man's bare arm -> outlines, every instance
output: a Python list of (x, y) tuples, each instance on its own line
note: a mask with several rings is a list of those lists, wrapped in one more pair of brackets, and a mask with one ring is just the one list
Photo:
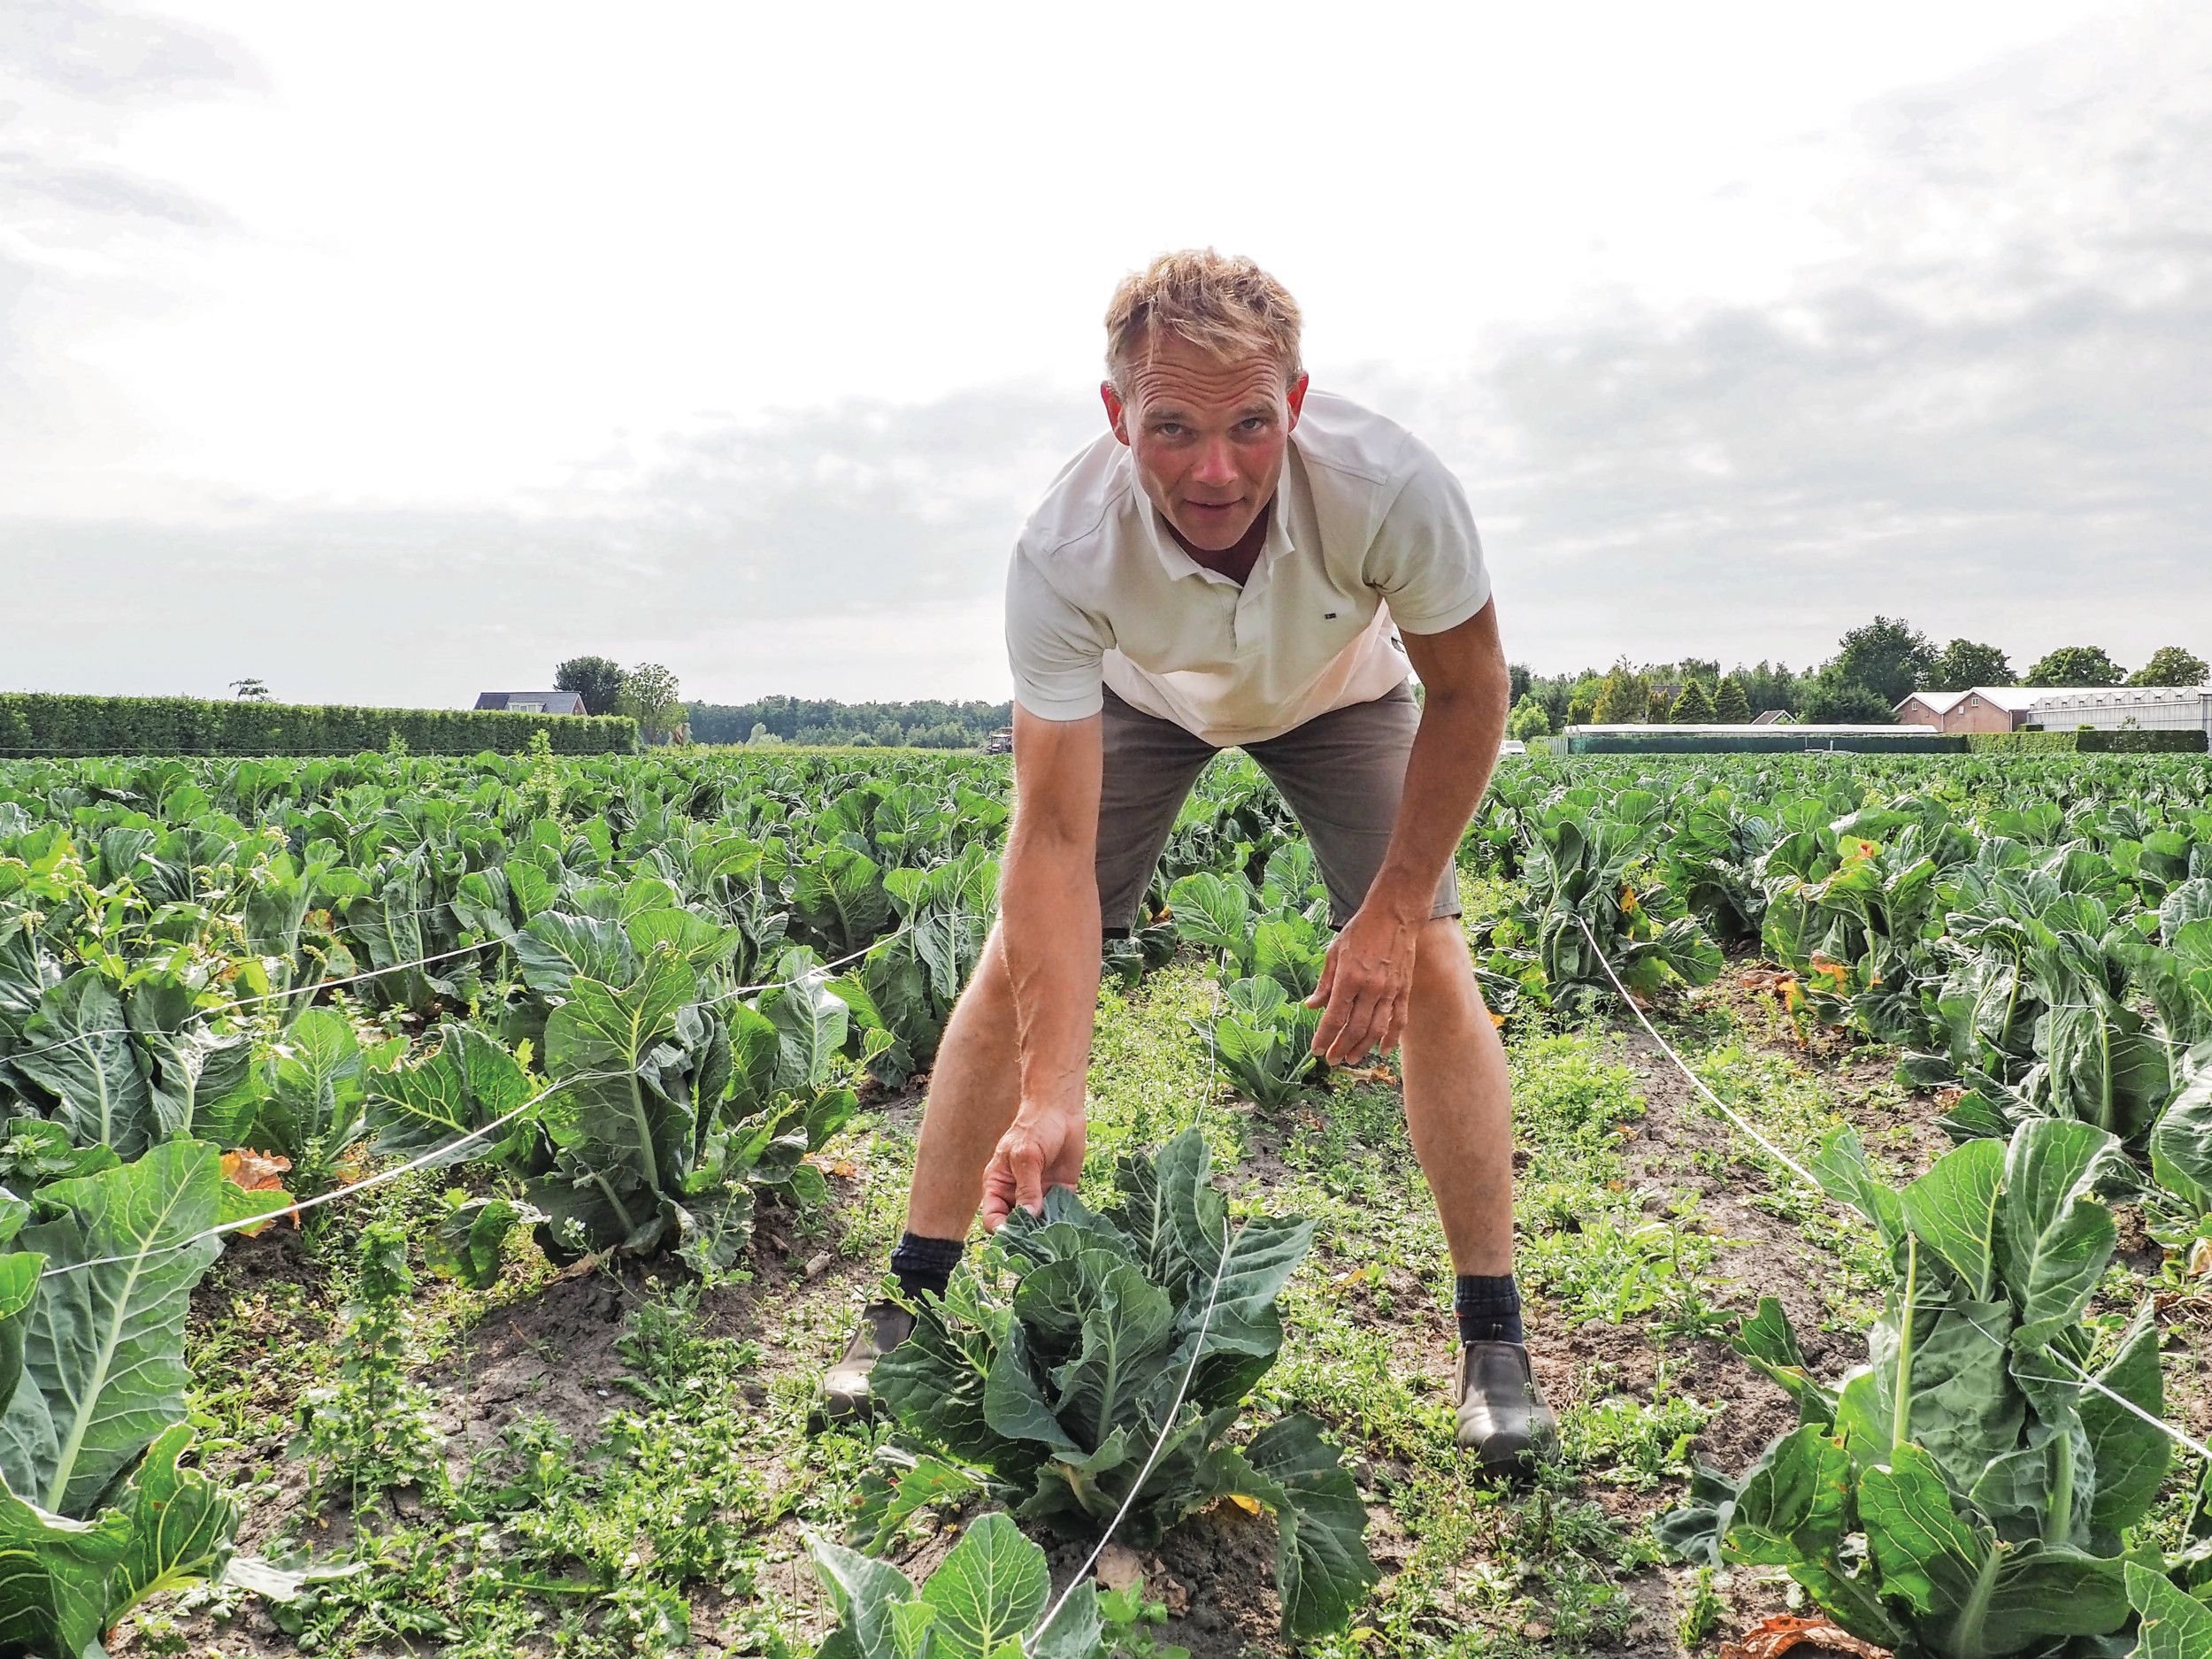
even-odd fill
[(1509, 682), (1493, 603), (1458, 626), (1433, 634), (1401, 636), (1425, 689), (1424, 709), (1407, 767), (1401, 805), (1386, 858), (1359, 911), (1332, 944), (1313, 1004), (1326, 1008), (1313, 1048), (1334, 1064), (1396, 1046), (1403, 1028), (1410, 987), (1416, 934), (1429, 917), (1443, 872), (1450, 865), (1492, 772), (1505, 727)]
[(987, 1169), (983, 1208), (985, 1226), (995, 1231), (1015, 1206), (1041, 1207), (1045, 1187), (1074, 1184), (1080, 1173), (1086, 1086), (1098, 987), (1101, 926), (1094, 866), (1102, 758), (1101, 718), (1064, 722), (1044, 720), (1017, 707), (1014, 718), (1015, 807), (1001, 887), (1001, 937), (1011, 981), (1020, 1073), (1020, 1107)]

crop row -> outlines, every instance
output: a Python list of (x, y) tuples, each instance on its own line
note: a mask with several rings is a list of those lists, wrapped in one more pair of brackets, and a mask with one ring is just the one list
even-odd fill
[[(552, 1256), (672, 1251), (710, 1279), (742, 1257), (758, 1198), (806, 1205), (824, 1192), (808, 1156), (851, 1114), (867, 1079), (895, 1087), (927, 1063), (987, 927), (1006, 812), (1002, 763), (945, 757), (876, 764), (808, 756), (90, 763), (0, 767), (0, 1177), (18, 1213), (0, 1259), (0, 1358), (24, 1354), (0, 1428), (0, 1463), (38, 1570), (0, 1589), (0, 1633), (75, 1654), (150, 1589), (224, 1576), (282, 1594), (296, 1585), (231, 1550), (236, 1506), (177, 1463), (184, 1411), (180, 1306), (220, 1247), (204, 1233), (289, 1202), (219, 1178), (225, 1151), (280, 1161), (293, 1197), (403, 1156), (476, 1166), (429, 1248), (445, 1270), (488, 1283), (518, 1226)], [(1806, 1018), (1844, 1022), (1903, 1051), (1912, 1082), (1942, 1088), (1960, 1148), (1894, 1209), (1834, 1146), (1821, 1170), (1893, 1247), (1899, 1287), (1860, 1383), (1813, 1384), (1770, 1313), (1745, 1326), (1743, 1349), (1798, 1392), (1806, 1428), (1678, 1530), (1683, 1549), (1787, 1567), (1841, 1619), (1906, 1652), (1991, 1653), (2041, 1615), (2057, 1560), (2094, 1652), (2121, 1652), (2159, 1596), (2200, 1585), (2204, 1563), (2123, 1561), (2126, 1528), (2165, 1475), (2165, 1439), (2113, 1425), (2056, 1367), (2086, 1371), (2154, 1417), (2162, 1407), (2154, 1338), (2094, 1354), (2081, 1315), (2108, 1259), (2111, 1205), (2135, 1202), (2177, 1252), (2212, 1226), (2212, 826), (2201, 761), (1846, 761), (1793, 757), (1658, 769), (1636, 762), (1529, 763), (1501, 776), (1465, 853), (1517, 895), (1479, 943), (1494, 1007), (1574, 1014), (1615, 973), (1647, 999), (1716, 978), (1729, 950), (1763, 949)], [(902, 1466), (887, 1470), (869, 1542), (926, 1504), (989, 1495), (1039, 1523), (1095, 1525), (1157, 1445), (1177, 1483), (1145, 1482), (1142, 1526), (1155, 1530), (1224, 1490), (1268, 1503), (1281, 1524), (1285, 1621), (1301, 1635), (1342, 1620), (1372, 1574), (1327, 1442), (1285, 1422), (1226, 1440), (1273, 1348), (1264, 1339), (1289, 1245), (1240, 1286), (1227, 1325), (1198, 1317), (1191, 1277), (1218, 1206), (1200, 1170), (1156, 1164), (1149, 1186), (1179, 1193), (1179, 1255), (1137, 1213), (1064, 1208), (991, 1257), (937, 1326), (1001, 1392), (950, 1422), (943, 1378), (917, 1370)], [(1279, 799), (1243, 763), (1216, 769), (1175, 824), (1143, 926), (1105, 964), (1133, 977), (1185, 944), (1210, 954), (1224, 980), (1216, 1048), (1240, 1090), (1273, 1103), (1311, 1080), (1310, 992), (1327, 940), (1317, 872)], [(820, 1555), (860, 1646), (955, 1602), (828, 1544)], [(158, 1571), (131, 1565), (150, 1482), (199, 1480), (208, 1523)], [(1959, 1555), (1858, 1555), (1899, 1503), (1924, 1516), (1940, 1492)], [(1189, 1400), (1101, 1394), (1081, 1356), (1126, 1351), (1167, 1377), (1188, 1356)], [(958, 1573), (1033, 1587), (1042, 1559), (1010, 1528), (974, 1533)], [(1785, 1527), (1759, 1506), (1778, 1485), (1842, 1499)], [(1072, 1607), (1032, 1650), (1083, 1653), (1095, 1619)], [(1044, 1615), (1025, 1587), (993, 1638), (1018, 1637)], [(73, 1541), (87, 1529), (125, 1542), (96, 1560)], [(970, 1650), (949, 1624), (935, 1651)]]

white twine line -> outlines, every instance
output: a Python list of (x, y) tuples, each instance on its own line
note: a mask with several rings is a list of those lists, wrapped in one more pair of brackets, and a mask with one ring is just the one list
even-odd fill
[(1731, 1120), (1778, 1163), (1825, 1197), (1825, 1192), (1815, 1178), (1769, 1141), (1752, 1124), (1733, 1109), (1690, 1069), (1647, 1018), (1619, 979), (1586, 922), (1578, 910), (1571, 912), (1607, 977), (1641, 1025), (1686, 1078)]
[(48, 1269), (41, 1279), (97, 1266), (142, 1261), (157, 1255), (189, 1248), (193, 1244), (234, 1231), (261, 1225), (279, 1217), (315, 1208), (384, 1184), (447, 1156), (460, 1147), (495, 1132), (559, 1090), (587, 1082), (627, 1076), (624, 1071), (588, 1072), (553, 1083), (505, 1114), (411, 1160), (349, 1185), (254, 1216), (219, 1224), (173, 1243), (132, 1255), (101, 1257)]

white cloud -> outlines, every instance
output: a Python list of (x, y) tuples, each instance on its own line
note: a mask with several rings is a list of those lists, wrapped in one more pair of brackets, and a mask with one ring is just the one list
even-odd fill
[[(2212, 24), (2185, 4), (2138, 7), (2039, 42), (2069, 8), (1891, 19), (1820, 61), (1783, 65), (1777, 12), (1747, 10), (1722, 60), (1723, 24), (1623, 41), (1651, 60), (1567, 73), (1561, 25), (1521, 24), (1469, 58), (1485, 97), (1447, 104), (1438, 62), (1399, 63), (1363, 31), (1286, 130), (1194, 140), (1146, 82), (1106, 119), (1080, 95), (1127, 80), (1114, 50), (989, 103), (987, 52), (901, 27), (825, 82), (805, 33), (763, 35), (746, 77), (717, 77), (718, 23), (640, 25), (650, 63), (557, 35), (526, 46), (472, 13), (436, 62), (409, 71), (404, 28), (335, 49), (309, 13), (237, 4), (237, 36), (54, 5), (0, 21), (0, 56), (42, 129), (0, 126), (0, 192), (21, 234), (0, 241), (0, 565), (37, 604), (0, 621), (0, 687), (206, 691), (250, 672), (296, 695), (452, 703), (488, 684), (530, 684), (576, 650), (669, 661), (695, 695), (1003, 695), (996, 592), (1011, 535), (1057, 466), (1100, 420), (1088, 378), (1104, 287), (1155, 246), (1209, 238), (1274, 261), (1302, 293), (1322, 379), (1407, 419), (1461, 469), (1486, 530), (1515, 656), (1555, 668), (1633, 655), (1813, 657), (1875, 609), (2033, 654), (2094, 638), (2127, 661), (2212, 620), (2205, 454), (2212, 436), (2211, 119), (2196, 93), (2212, 60)], [(1256, 50), (1279, 87), (1308, 65), (1272, 41)], [(1882, 92), (1884, 49), (1924, 78)]]

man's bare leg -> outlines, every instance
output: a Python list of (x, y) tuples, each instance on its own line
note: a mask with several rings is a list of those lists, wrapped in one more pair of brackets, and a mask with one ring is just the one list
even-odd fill
[(1522, 1474), (1556, 1441), (1556, 1421), (1535, 1382), (1526, 1348), (1518, 1340), (1518, 1298), (1511, 1281), (1513, 1250), (1509, 1086), (1502, 1044), (1481, 999), (1461, 924), (1456, 918), (1432, 919), (1420, 933), (1402, 1053), (1409, 1135), (1438, 1206), (1462, 1293), (1476, 1299), (1464, 1310), (1454, 1379), (1457, 1442), (1493, 1474)]
[(1012, 987), (995, 924), (970, 983), (961, 994), (941, 1041), (933, 1074), (911, 1182), (906, 1231), (924, 1238), (964, 1240), (967, 1235), (982, 1201), (985, 1170), (1019, 1105), (1019, 1072)]
[(1459, 918), (1441, 918), (1425, 923), (1420, 935), (1401, 1052), (1409, 1133), (1436, 1202), (1457, 1274), (1494, 1276), (1512, 1271), (1512, 1169), (1509, 1081), (1503, 1046), (1482, 1001)]

